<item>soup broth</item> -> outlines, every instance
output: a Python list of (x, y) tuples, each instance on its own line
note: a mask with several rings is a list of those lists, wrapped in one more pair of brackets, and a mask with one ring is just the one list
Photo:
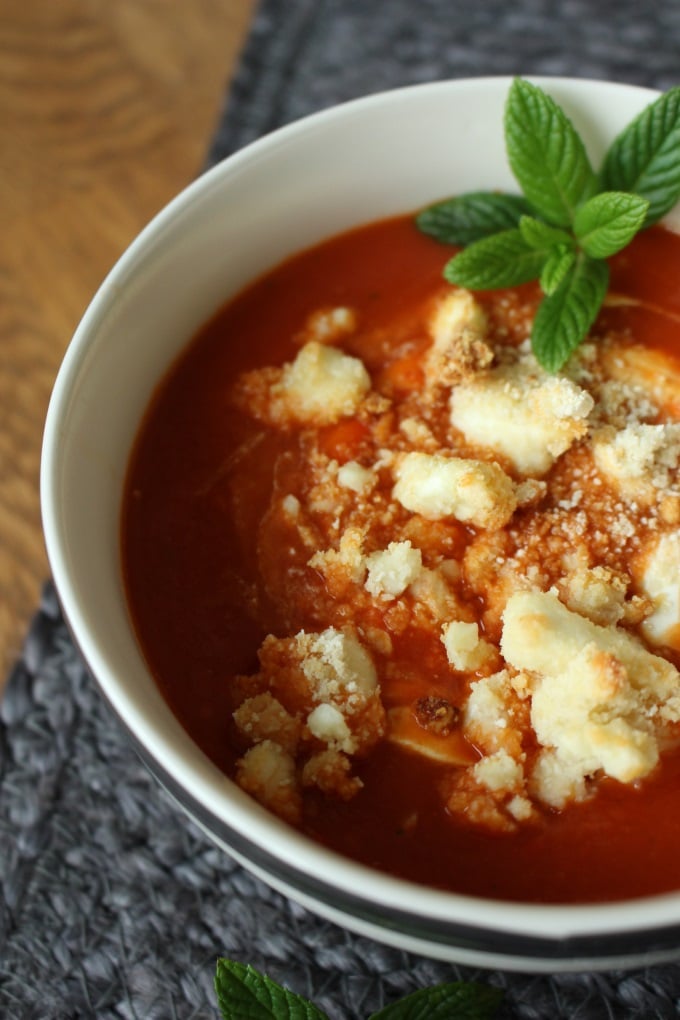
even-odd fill
[(372, 867), (444, 889), (524, 901), (583, 902), (625, 898), (680, 888), (680, 818), (674, 809), (680, 777), (680, 485), (680, 238), (659, 226), (644, 232), (612, 261), (611, 293), (590, 336), (560, 376), (548, 378), (533, 360), (527, 337), (540, 295), (536, 285), (474, 295), (448, 287), (440, 273), (449, 253), (403, 216), (350, 231), (289, 260), (241, 293), (205, 325), (159, 387), (140, 431), (130, 466), (123, 508), (122, 553), (130, 610), (143, 650), (165, 699), (194, 740), (219, 767), (272, 810), (312, 838)]

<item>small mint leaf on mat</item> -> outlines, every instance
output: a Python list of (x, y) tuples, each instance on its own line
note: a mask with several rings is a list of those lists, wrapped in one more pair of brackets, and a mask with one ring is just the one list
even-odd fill
[(609, 279), (608, 263), (581, 255), (564, 277), (554, 292), (543, 299), (537, 310), (532, 331), (532, 349), (539, 363), (549, 372), (558, 372), (585, 337), (596, 317), (606, 295)]
[(516, 228), (498, 233), (470, 245), (451, 259), (444, 268), (444, 277), (449, 282), (466, 288), (484, 290), (515, 286), (539, 277), (547, 254), (534, 249), (527, 244), (520, 230)]
[(503, 996), (502, 990), (487, 985), (471, 982), (455, 982), (435, 986), (418, 991), (372, 1015), (368, 1020), (493, 1020)]
[(328, 1016), (308, 1000), (290, 991), (248, 965), (221, 958), (217, 963), (215, 986), (219, 1006), (224, 1020), (328, 1020)]
[(576, 208), (597, 191), (597, 179), (591, 166), (582, 140), (569, 119), (556, 102), (539, 88), (524, 79), (515, 78), (509, 91), (504, 118), (506, 147), (511, 168), (527, 199), (539, 215), (555, 226), (567, 227), (571, 225)]
[(422, 232), (445, 244), (464, 246), (501, 231), (516, 227), (522, 216), (531, 212), (530, 207), (524, 197), (492, 192), (472, 192), (433, 204), (417, 215), (416, 224)]
[(607, 191), (596, 195), (577, 210), (574, 219), (574, 230), (579, 244), (583, 251), (592, 258), (603, 259), (611, 256), (626, 246), (643, 226), (650, 203), (640, 196), (628, 193)]
[(648, 226), (656, 222), (674, 206), (680, 194), (680, 86), (676, 86), (662, 95), (643, 110), (617, 137), (608, 150), (600, 176), (600, 190), (633, 192), (650, 202), (644, 226)]

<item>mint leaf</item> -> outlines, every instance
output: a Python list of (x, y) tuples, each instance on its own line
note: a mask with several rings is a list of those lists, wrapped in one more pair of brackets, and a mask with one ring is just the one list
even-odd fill
[(495, 1015), (503, 996), (502, 990), (490, 986), (471, 982), (453, 982), (418, 991), (372, 1015), (368, 1020), (490, 1020)]
[(444, 277), (449, 282), (466, 288), (484, 290), (515, 286), (539, 277), (547, 254), (530, 248), (518, 228), (501, 232), (470, 245), (451, 259), (444, 268)]
[(608, 150), (600, 176), (600, 189), (631, 192), (647, 199), (650, 203), (645, 222), (646, 227), (657, 221), (673, 207), (680, 196), (680, 86), (671, 89), (652, 103), (620, 133)]
[(225, 959), (218, 959), (214, 984), (223, 1020), (328, 1020), (328, 1016), (306, 999), (286, 989), (248, 965)]
[(520, 219), (519, 228), (526, 243), (531, 247), (537, 250), (543, 250), (551, 248), (556, 245), (573, 245), (573, 237), (566, 231), (549, 225), (533, 217), (526, 215)]
[(521, 217), (532, 210), (524, 197), (492, 192), (472, 192), (433, 204), (417, 215), (415, 224), (424, 233), (445, 244), (465, 246), (490, 235), (517, 226)]
[(546, 295), (552, 294), (559, 286), (576, 261), (576, 252), (571, 248), (564, 245), (560, 245), (551, 251), (547, 258), (540, 277), (540, 287)]
[(609, 280), (608, 263), (581, 255), (552, 294), (545, 297), (537, 309), (532, 331), (532, 349), (539, 363), (549, 372), (559, 371), (582, 341), (596, 317), (606, 294)]
[(597, 180), (591, 166), (582, 141), (571, 122), (554, 100), (536, 86), (521, 78), (516, 78), (510, 88), (504, 118), (506, 146), (510, 166), (526, 197), (535, 210), (552, 225), (566, 227), (571, 224), (576, 208), (593, 194), (597, 187)]
[(650, 203), (640, 196), (623, 192), (606, 191), (596, 195), (577, 210), (574, 219), (574, 230), (580, 246), (590, 257), (601, 259), (611, 256), (626, 246), (643, 226)]

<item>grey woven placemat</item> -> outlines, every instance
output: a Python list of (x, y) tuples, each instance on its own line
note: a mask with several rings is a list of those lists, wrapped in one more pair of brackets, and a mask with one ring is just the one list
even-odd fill
[[(49, 582), (0, 707), (0, 1016), (20, 1020), (92, 1017), (149, 1020), (218, 1017), (211, 985), (218, 954), (251, 963), (312, 998), (335, 1020), (356, 1020), (413, 989), (458, 977), (480, 977), (506, 989), (501, 1018), (585, 1020), (669, 1018), (680, 1015), (680, 966), (671, 965), (635, 972), (534, 977), (459, 968), (389, 949), (320, 920), (251, 877), (208, 841), (149, 778), (83, 667), (64, 626)], [(451, 0), (262, 0), (209, 155), (211, 162), (280, 124), (335, 102), (392, 86), (447, 77), (502, 73), (568, 74), (615, 79), (666, 88), (680, 79), (680, 4), (616, 0), (562, 0), (558, 11), (551, 0), (488, 0), (477, 7)]]

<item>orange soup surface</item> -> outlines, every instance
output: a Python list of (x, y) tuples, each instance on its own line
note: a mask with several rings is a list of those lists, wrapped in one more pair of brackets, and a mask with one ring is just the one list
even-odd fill
[(204, 327), (162, 383), (141, 428), (129, 470), (123, 513), (122, 552), (130, 608), (141, 645), (164, 697), (191, 736), (220, 768), (272, 811), (319, 842), (372, 867), (444, 889), (518, 900), (566, 903), (620, 899), (680, 888), (680, 525), (680, 238), (657, 226), (645, 232), (611, 262), (611, 293), (589, 338), (559, 376), (546, 376), (532, 357), (528, 338), (539, 295), (536, 285), (474, 295), (448, 287), (440, 272), (450, 252), (418, 232), (409, 216), (364, 226), (296, 256), (244, 291)]

